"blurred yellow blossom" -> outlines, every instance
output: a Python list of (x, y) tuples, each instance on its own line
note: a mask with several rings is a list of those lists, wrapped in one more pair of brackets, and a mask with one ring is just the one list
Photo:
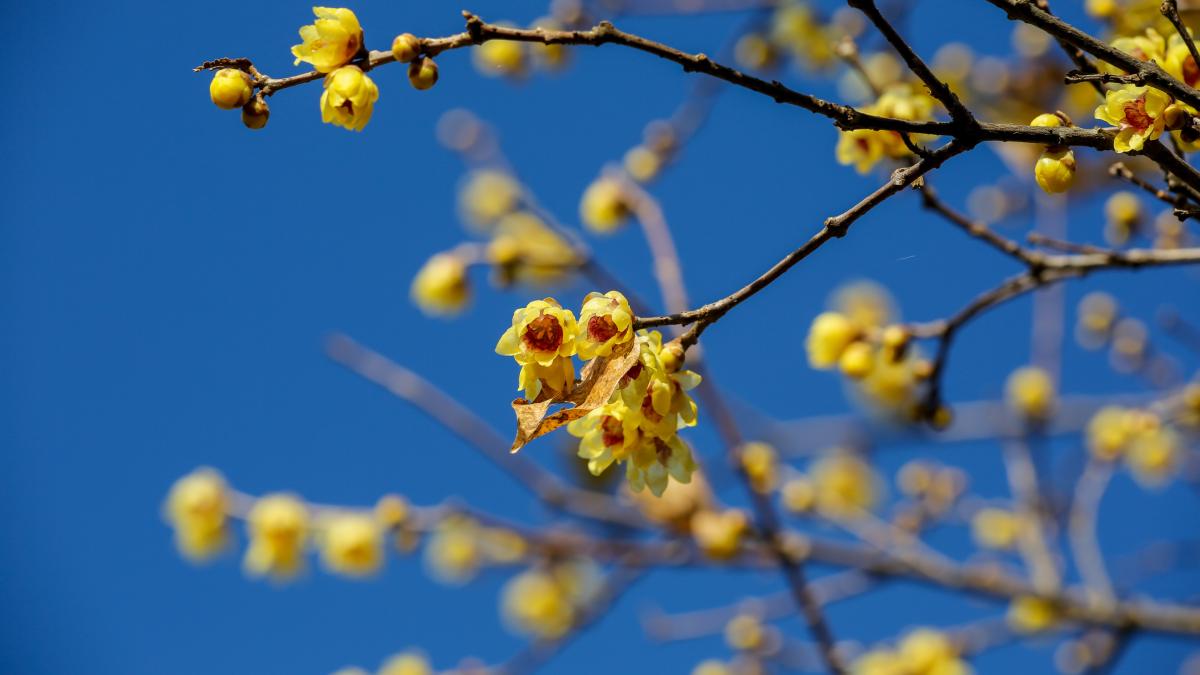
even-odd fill
[(1044, 631), (1055, 625), (1060, 620), (1060, 612), (1051, 602), (1035, 596), (1021, 596), (1016, 598), (1010, 603), (1006, 616), (1007, 623), (1014, 630), (1021, 633), (1034, 633)]
[(223, 549), (228, 540), (227, 519), (230, 500), (224, 478), (213, 469), (200, 468), (175, 482), (168, 495), (165, 510), (166, 517), (174, 528), (177, 547), (184, 556), (194, 561), (202, 561), (212, 557)]
[(580, 216), (583, 224), (594, 232), (603, 233), (613, 232), (625, 222), (631, 211), (631, 206), (625, 189), (617, 178), (601, 177), (588, 186), (583, 195), (580, 204)]
[(818, 315), (810, 326), (805, 345), (809, 363), (813, 368), (824, 369), (830, 368), (838, 363), (844, 351), (860, 335), (860, 328), (849, 317), (842, 313), (830, 311)]
[(474, 520), (461, 516), (452, 516), (440, 521), (425, 547), (425, 564), (433, 577), (446, 583), (464, 583), (472, 578), (484, 561), (480, 545), (481, 528)]
[(735, 616), (726, 623), (724, 630), (725, 641), (732, 649), (740, 651), (754, 651), (760, 649), (763, 645), (765, 634), (764, 627), (759, 617), (752, 614), (742, 613)]
[(711, 558), (721, 560), (733, 557), (739, 549), (741, 540), (749, 524), (744, 512), (734, 509), (722, 511), (706, 510), (697, 511), (692, 517), (691, 522), (692, 536), (702, 551)]
[(466, 305), (470, 296), (470, 288), (466, 270), (466, 263), (453, 252), (434, 254), (418, 272), (412, 283), (410, 294), (413, 300), (425, 313), (433, 315), (450, 315), (461, 311)]
[(1009, 510), (997, 508), (984, 508), (975, 512), (971, 518), (971, 533), (974, 540), (979, 546), (990, 549), (1005, 550), (1012, 548), (1016, 542), (1021, 530), (1021, 520), (1016, 514)]
[(471, 173), (460, 189), (458, 199), (461, 214), (469, 223), (481, 227), (491, 226), (503, 216), (510, 213), (516, 209), (522, 196), (522, 187), (510, 173), (494, 169), (480, 169)]
[(776, 450), (769, 444), (762, 442), (749, 442), (742, 445), (739, 453), (742, 467), (753, 488), (760, 493), (770, 492), (775, 487), (778, 477), (778, 459)]
[(383, 557), (382, 532), (377, 521), (371, 515), (350, 512), (328, 514), (321, 520), (318, 541), (323, 562), (330, 571), (352, 577), (364, 577), (372, 574), (381, 566)]
[(434, 671), (425, 656), (417, 651), (410, 650), (395, 655), (387, 659), (380, 668), (377, 675), (434, 675)]
[[(509, 40), (490, 40), (473, 48), (473, 63), (478, 72), (488, 77), (505, 76), (519, 76), (525, 73), (527, 63), (525, 47), (521, 42)], [(496, 26), (507, 27), (513, 27), (511, 23), (501, 22)]]
[(1006, 401), (1011, 409), (1025, 419), (1036, 420), (1045, 420), (1051, 415), (1056, 404), (1056, 393), (1054, 384), (1047, 372), (1039, 367), (1028, 366), (1016, 369), (1008, 378), (1005, 389)]
[(298, 498), (289, 494), (267, 495), (257, 500), (247, 516), (247, 524), (250, 540), (244, 559), (244, 568), (252, 575), (268, 575), (280, 579), (291, 578), (303, 568), (303, 554), (309, 528), (309, 517), (306, 505)]
[(836, 518), (853, 517), (862, 511), (870, 511), (877, 503), (880, 496), (879, 480), (870, 466), (855, 454), (842, 450), (835, 450), (815, 461), (811, 466), (808, 473), (816, 491), (816, 506), (819, 511), (828, 516)]
[(575, 609), (566, 592), (551, 573), (538, 570), (529, 570), (512, 578), (503, 589), (501, 602), (502, 614), (506, 622), (514, 632), (542, 639), (554, 639), (562, 636), (571, 628), (575, 615)]

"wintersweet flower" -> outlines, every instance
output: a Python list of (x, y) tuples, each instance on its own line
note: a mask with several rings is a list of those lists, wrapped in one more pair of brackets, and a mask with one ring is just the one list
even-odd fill
[(853, 129), (839, 132), (839, 140), (835, 150), (835, 157), (840, 164), (848, 166), (852, 165), (859, 174), (867, 174), (885, 155), (885, 139), (881, 132), (868, 129)]
[(1165, 70), (1174, 77), (1189, 86), (1196, 87), (1200, 82), (1200, 69), (1180, 35), (1174, 33), (1169, 40), (1164, 60), (1160, 62)]
[(647, 487), (657, 497), (661, 497), (667, 486), (670, 477), (681, 483), (689, 483), (696, 466), (690, 449), (676, 434), (667, 440), (643, 435), (641, 442), (634, 450), (626, 463), (626, 479), (631, 489), (637, 493)]
[(525, 211), (518, 211), (504, 216), (494, 225), (493, 239), (488, 246), (488, 259), (494, 264), (501, 284), (516, 281), (539, 284), (548, 284), (561, 280), (579, 265), (579, 257), (568, 241), (536, 215)]
[(215, 73), (210, 83), (210, 98), (215, 105), (224, 110), (230, 110), (242, 107), (249, 101), (253, 94), (253, 89), (250, 76), (246, 73), (240, 70), (232, 68), (224, 68)]
[[(1042, 190), (1049, 194), (1059, 194), (1065, 192), (1071, 188), (1075, 179), (1077, 164), (1073, 151), (1068, 148), (1055, 147), (1046, 149), (1040, 156), (1035, 165), (1034, 173), (1036, 182)], [(1139, 142), (1138, 149), (1142, 146)]]
[(470, 294), (465, 262), (458, 256), (452, 253), (440, 253), (431, 257), (419, 271), (413, 281), (410, 294), (415, 303), (427, 314), (442, 315), (450, 315), (460, 312), (467, 304)]
[(1034, 596), (1021, 596), (1014, 599), (1010, 604), (1006, 614), (1006, 620), (1010, 627), (1015, 631), (1026, 634), (1044, 631), (1054, 626), (1060, 620), (1060, 612), (1051, 602)]
[(623, 224), (629, 216), (631, 209), (625, 190), (616, 178), (602, 177), (593, 182), (585, 191), (581, 199), (580, 208), (580, 217), (585, 226), (597, 233), (611, 233)]
[(247, 516), (247, 525), (250, 541), (244, 560), (244, 566), (249, 575), (269, 575), (278, 579), (291, 578), (303, 568), (303, 553), (309, 527), (309, 517), (307, 508), (301, 500), (289, 494), (277, 494), (263, 497), (256, 502)]
[(408, 72), (408, 76), (411, 86), (416, 89), (422, 91), (430, 89), (436, 84), (439, 78), (439, 72), (437, 64), (432, 58), (426, 57), (418, 57), (409, 64)]
[(577, 456), (588, 460), (588, 468), (592, 475), (601, 475), (612, 463), (625, 460), (641, 441), (638, 425), (640, 421), (640, 412), (627, 406), (620, 398), (592, 411), (585, 417), (575, 420), (568, 424), (568, 432), (572, 435), (581, 438)]
[(519, 387), (530, 401), (536, 400), (545, 385), (554, 391), (563, 392), (574, 379), (574, 367), (570, 357), (575, 353), (578, 328), (574, 315), (552, 298), (529, 302), (526, 307), (515, 311), (510, 328), (502, 335), (495, 348), (498, 354), (513, 357), (522, 368), (519, 378)]
[(433, 669), (424, 655), (419, 652), (409, 650), (395, 655), (387, 659), (380, 668), (376, 675), (434, 675)]
[(308, 62), (320, 73), (329, 73), (350, 62), (359, 51), (363, 43), (363, 31), (353, 11), (343, 8), (313, 7), (313, 12), (317, 19), (313, 24), (302, 26), (299, 32), (303, 42), (292, 47), (291, 51), (296, 58), (294, 63)]
[(971, 669), (961, 662), (957, 649), (945, 633), (930, 628), (918, 628), (907, 634), (901, 641), (898, 647), (898, 655), (906, 668), (904, 672), (916, 675), (967, 675)]
[[(519, 76), (525, 73), (527, 64), (526, 53), (526, 47), (520, 42), (509, 40), (490, 40), (474, 48), (472, 53), (473, 63), (477, 71), (483, 75), (490, 77), (505, 76)], [(513, 27), (508, 23), (502, 22), (495, 25), (505, 27)]]
[(1101, 461), (1114, 461), (1122, 455), (1138, 427), (1138, 412), (1115, 406), (1107, 406), (1096, 412), (1088, 423), (1086, 433), (1087, 446), (1092, 456)]
[(731, 558), (736, 554), (740, 546), (741, 540), (749, 525), (748, 520), (744, 512), (734, 509), (720, 512), (709, 510), (699, 511), (693, 515), (690, 523), (692, 535), (696, 543), (707, 556), (720, 560)]
[[(1113, 47), (1128, 54), (1141, 61), (1154, 61), (1161, 65), (1164, 64), (1167, 47), (1167, 42), (1159, 32), (1153, 28), (1147, 28), (1143, 34), (1139, 35), (1118, 38), (1111, 43)], [(1107, 67), (1115, 70), (1115, 66), (1107, 66)]]
[(324, 91), (320, 100), (323, 121), (349, 130), (360, 131), (364, 128), (372, 116), (374, 103), (378, 100), (379, 90), (372, 80), (357, 66), (344, 66), (328, 74), (324, 80)]
[(563, 636), (573, 625), (576, 613), (575, 608), (564, 587), (552, 573), (538, 570), (530, 570), (512, 578), (502, 590), (501, 611), (507, 625), (515, 632), (541, 639), (553, 639)]
[(776, 485), (778, 477), (778, 458), (776, 450), (771, 445), (761, 442), (750, 442), (743, 444), (739, 453), (742, 467), (753, 488), (760, 493), (770, 492)]
[(452, 516), (441, 521), (438, 525), (426, 546), (424, 559), (427, 569), (434, 578), (445, 583), (460, 584), (469, 581), (475, 574), (483, 562), (484, 558), (481, 546), (481, 528), (474, 520), (460, 516)]
[(1048, 373), (1043, 369), (1031, 366), (1017, 369), (1009, 377), (1006, 384), (1006, 400), (1010, 408), (1024, 418), (1032, 420), (1044, 420), (1053, 412), (1056, 397), (1055, 386)]
[(1114, 150), (1123, 153), (1142, 150), (1145, 141), (1157, 139), (1162, 133), (1165, 127), (1163, 112), (1171, 101), (1171, 96), (1154, 88), (1128, 85), (1120, 89), (1107, 91), (1105, 103), (1096, 108), (1095, 117), (1117, 127), (1118, 131), (1114, 139)]
[(837, 450), (817, 460), (808, 471), (816, 491), (816, 506), (819, 511), (831, 517), (853, 517), (860, 512), (872, 510), (879, 498), (879, 480), (869, 465), (851, 452)]
[(1135, 479), (1145, 487), (1159, 487), (1165, 483), (1175, 471), (1180, 463), (1182, 442), (1177, 433), (1170, 427), (1158, 425), (1146, 429), (1137, 434), (1129, 446), (1126, 459)]
[(579, 317), (579, 331), (576, 339), (578, 356), (584, 360), (608, 356), (616, 345), (627, 342), (633, 338), (632, 324), (634, 316), (626, 297), (618, 291), (614, 290), (604, 294), (593, 292), (586, 295)]
[(753, 614), (745, 613), (736, 615), (725, 624), (724, 635), (726, 643), (731, 648), (738, 651), (754, 651), (759, 649), (763, 646), (766, 632), (761, 619)]
[(816, 317), (810, 327), (805, 344), (809, 362), (813, 368), (828, 369), (836, 365), (845, 349), (858, 338), (861, 329), (847, 316), (839, 312), (825, 312)]
[(1000, 550), (1006, 550), (1013, 547), (1021, 530), (1021, 520), (1016, 514), (1009, 510), (989, 507), (981, 509), (971, 516), (971, 531), (972, 537), (977, 544), (984, 548)]
[(213, 469), (201, 468), (178, 480), (172, 487), (168, 495), (164, 514), (174, 528), (177, 547), (184, 556), (196, 562), (207, 560), (221, 551), (228, 541), (227, 524), (229, 501), (228, 491), (223, 477)]
[(369, 515), (357, 513), (338, 513), (326, 517), (321, 525), (319, 544), (323, 562), (330, 571), (350, 577), (365, 577), (375, 572), (381, 566), (383, 555), (383, 533), (377, 521)]
[(461, 214), (470, 224), (483, 228), (490, 226), (504, 216), (514, 211), (520, 202), (522, 191), (521, 185), (508, 172), (492, 169), (483, 169), (472, 172), (463, 184), (458, 196), (458, 203)]

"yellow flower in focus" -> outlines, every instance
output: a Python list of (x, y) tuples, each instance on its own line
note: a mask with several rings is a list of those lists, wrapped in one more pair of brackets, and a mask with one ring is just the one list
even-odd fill
[(434, 675), (434, 671), (425, 656), (415, 651), (407, 651), (395, 655), (386, 660), (378, 671), (377, 675)]
[(859, 327), (846, 315), (838, 312), (824, 312), (816, 317), (810, 327), (805, 344), (809, 363), (813, 368), (828, 369), (837, 364), (846, 348), (857, 339), (860, 333)]
[(770, 492), (774, 487), (777, 481), (778, 461), (776, 450), (769, 444), (761, 442), (749, 442), (742, 445), (740, 452), (741, 465), (752, 486), (757, 492), (764, 493)]
[(445, 583), (460, 584), (471, 580), (484, 560), (480, 546), (480, 528), (474, 520), (459, 516), (454, 516), (445, 519), (437, 526), (425, 549), (425, 562), (428, 570), (433, 577)]
[(269, 575), (278, 579), (291, 578), (303, 568), (303, 554), (309, 528), (309, 517), (307, 508), (301, 500), (289, 494), (277, 494), (263, 497), (255, 502), (247, 517), (247, 524), (250, 540), (244, 559), (244, 567), (250, 575)]
[(363, 32), (355, 14), (351, 10), (344, 8), (313, 7), (314, 14), (317, 18), (313, 24), (302, 26), (299, 32), (303, 42), (290, 48), (295, 58), (295, 65), (308, 61), (319, 73), (329, 73), (351, 61), (361, 48), (363, 39)]
[(839, 140), (835, 150), (835, 157), (839, 164), (848, 166), (853, 165), (859, 174), (867, 174), (884, 157), (886, 148), (885, 132), (867, 129), (839, 130)]
[(733, 509), (720, 512), (709, 510), (698, 511), (691, 518), (691, 532), (696, 543), (707, 556), (719, 560), (729, 559), (737, 553), (742, 538), (748, 527), (746, 515), (740, 510)]
[(580, 214), (583, 224), (593, 231), (599, 233), (611, 233), (624, 223), (629, 216), (631, 209), (628, 198), (620, 182), (613, 178), (601, 177), (588, 186), (582, 197), (580, 205)]
[(1137, 433), (1127, 449), (1126, 460), (1136, 480), (1145, 487), (1159, 487), (1169, 479), (1177, 469), (1180, 462), (1181, 446), (1182, 441), (1174, 430), (1165, 426), (1153, 426)]
[(215, 105), (224, 110), (230, 110), (242, 107), (249, 102), (253, 94), (253, 88), (250, 76), (241, 70), (230, 68), (224, 68), (215, 73), (210, 83), (210, 98)]
[(175, 541), (180, 552), (189, 559), (198, 562), (209, 559), (222, 550), (227, 542), (227, 515), (229, 507), (229, 495), (223, 477), (213, 469), (203, 468), (192, 472), (175, 482), (168, 495), (165, 508), (165, 516), (175, 530)]
[(458, 202), (462, 216), (470, 223), (482, 228), (493, 224), (504, 216), (514, 211), (520, 203), (522, 192), (521, 186), (508, 172), (492, 169), (484, 169), (472, 172), (464, 183), (458, 195)]
[[(1153, 28), (1147, 28), (1142, 34), (1133, 36), (1116, 38), (1112, 43), (1113, 47), (1141, 61), (1154, 61), (1161, 65), (1164, 63), (1167, 45), (1165, 40), (1160, 33)], [(1105, 66), (1112, 72), (1121, 72), (1114, 66)]]
[(1011, 549), (1016, 542), (1021, 530), (1021, 520), (1015, 513), (1004, 509), (994, 508), (982, 508), (971, 517), (971, 536), (980, 547), (999, 550)]
[(439, 78), (439, 70), (435, 61), (429, 57), (419, 57), (409, 63), (408, 74), (408, 78), (411, 86), (415, 89), (422, 91), (430, 89), (436, 84)]
[(1052, 603), (1034, 596), (1023, 596), (1015, 598), (1010, 604), (1006, 616), (1007, 623), (1013, 630), (1022, 633), (1034, 633), (1044, 631), (1050, 628), (1060, 620), (1060, 614), (1058, 610)]
[(618, 399), (592, 411), (584, 417), (568, 423), (568, 433), (581, 439), (578, 451), (578, 456), (588, 461), (588, 468), (592, 475), (599, 475), (615, 462), (626, 460), (642, 439), (638, 430), (640, 415), (636, 410), (630, 408)]
[(1164, 61), (1160, 62), (1164, 69), (1175, 78), (1193, 88), (1200, 84), (1200, 69), (1180, 36), (1176, 33), (1172, 35), (1169, 41)]
[(633, 337), (632, 325), (634, 316), (627, 299), (618, 291), (614, 290), (606, 293), (591, 292), (585, 297), (578, 321), (579, 331), (576, 339), (578, 356), (585, 361), (593, 358), (609, 356), (616, 345), (630, 341)]
[[(523, 75), (526, 69), (526, 57), (524, 45), (520, 42), (508, 40), (490, 40), (474, 48), (472, 56), (475, 68), (480, 74), (490, 77), (507, 76), (511, 77)], [(511, 27), (511, 24), (501, 23), (496, 25)]]
[(1109, 90), (1106, 94), (1106, 102), (1095, 109), (1095, 117), (1117, 127), (1118, 131), (1114, 139), (1114, 149), (1118, 152), (1140, 151), (1147, 140), (1157, 139), (1162, 133), (1165, 127), (1163, 113), (1171, 99), (1170, 95), (1153, 88), (1128, 85), (1116, 90)]
[(397, 62), (404, 63), (409, 63), (416, 59), (419, 55), (422, 47), (421, 40), (411, 33), (404, 33), (395, 37), (393, 41), (391, 50), (393, 56)]
[(458, 256), (453, 253), (440, 253), (432, 256), (418, 272), (412, 283), (410, 295), (413, 300), (426, 314), (437, 315), (450, 315), (460, 312), (466, 305), (469, 299), (470, 291), (465, 262)]
[(676, 434), (667, 439), (643, 435), (640, 444), (636, 447), (626, 463), (626, 479), (630, 488), (636, 492), (648, 487), (651, 493), (659, 498), (666, 490), (670, 477), (681, 483), (689, 482), (696, 466), (690, 449)]
[(1054, 384), (1047, 372), (1040, 368), (1030, 366), (1017, 369), (1009, 377), (1006, 383), (1006, 400), (1010, 408), (1026, 419), (1035, 420), (1045, 420), (1051, 415), (1056, 404), (1056, 393)]
[(662, 166), (663, 161), (659, 154), (644, 146), (639, 145), (632, 148), (624, 155), (623, 164), (626, 172), (635, 180), (641, 183), (646, 183), (657, 176)]
[(1039, 157), (1035, 165), (1034, 173), (1036, 182), (1042, 190), (1049, 194), (1057, 194), (1065, 192), (1071, 188), (1075, 179), (1077, 164), (1072, 150), (1068, 148), (1047, 148)]
[(749, 614), (738, 614), (728, 621), (724, 629), (725, 640), (729, 647), (738, 651), (754, 651), (759, 649), (763, 646), (765, 635), (764, 627), (759, 617)]
[(349, 130), (360, 131), (364, 128), (372, 116), (374, 103), (379, 98), (379, 90), (372, 80), (357, 66), (344, 66), (328, 74), (324, 80), (324, 91), (320, 100), (323, 121)]
[(512, 578), (505, 586), (502, 592), (501, 608), (506, 624), (515, 632), (544, 640), (559, 638), (571, 628), (575, 617), (575, 608), (553, 574), (536, 570), (530, 570)]
[(346, 512), (329, 515), (323, 519), (318, 540), (323, 563), (330, 571), (350, 577), (365, 577), (375, 572), (381, 565), (383, 556), (382, 531), (376, 520), (370, 515)]
[(578, 330), (574, 315), (570, 310), (564, 309), (552, 298), (529, 302), (526, 307), (515, 311), (511, 326), (501, 337), (494, 350), (500, 355), (511, 356), (522, 366), (519, 385), (529, 400), (536, 400), (545, 383), (561, 394), (573, 380), (573, 364), (570, 358), (576, 351), (576, 335)]
[(879, 480), (869, 465), (853, 453), (837, 450), (815, 461), (808, 472), (816, 491), (816, 505), (818, 510), (827, 516), (835, 518), (854, 517), (859, 513), (873, 509), (879, 498)]

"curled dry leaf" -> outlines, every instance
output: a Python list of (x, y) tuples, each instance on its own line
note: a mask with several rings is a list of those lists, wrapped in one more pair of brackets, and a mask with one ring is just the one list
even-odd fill
[[(513, 400), (512, 406), (517, 416), (517, 432), (510, 451), (514, 453), (531, 441), (585, 415), (606, 403), (617, 389), (621, 379), (638, 360), (640, 350), (635, 339), (614, 347), (610, 356), (593, 359), (582, 370), (582, 378), (565, 398), (554, 398), (532, 402), (522, 399)], [(565, 408), (547, 415), (551, 406), (559, 403), (573, 403), (573, 407)]]

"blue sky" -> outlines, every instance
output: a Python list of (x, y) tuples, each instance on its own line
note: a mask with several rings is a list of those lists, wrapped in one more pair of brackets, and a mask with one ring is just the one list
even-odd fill
[[(514, 366), (491, 352), (513, 309), (538, 291), (495, 291), (479, 276), (473, 310), (457, 321), (428, 320), (407, 301), (409, 280), (426, 257), (464, 239), (453, 201), (463, 167), (433, 139), (436, 119), (451, 107), (468, 107), (494, 126), (514, 167), (549, 209), (572, 222), (580, 193), (603, 166), (636, 142), (646, 121), (668, 115), (694, 83), (675, 66), (621, 48), (579, 49), (567, 74), (514, 85), (478, 76), (465, 50), (440, 57), (441, 82), (428, 93), (409, 89), (400, 67), (373, 73), (382, 91), (373, 121), (361, 135), (320, 124), (315, 85), (278, 94), (267, 130), (253, 134), (207, 101), (208, 78), (189, 69), (209, 57), (245, 55), (273, 76), (294, 72), (288, 50), (310, 7), (289, 2), (51, 2), (14, 4), (0, 52), (12, 66), (3, 130), (0, 282), (0, 422), (6, 445), (0, 470), (0, 600), (9, 619), (0, 635), (0, 670), (11, 673), (326, 673), (350, 662), (372, 667), (393, 651), (418, 644), (446, 669), (468, 654), (498, 662), (521, 647), (497, 622), (495, 598), (505, 576), (489, 572), (468, 588), (441, 588), (422, 574), (419, 560), (397, 559), (371, 584), (315, 574), (286, 588), (245, 579), (234, 555), (201, 569), (179, 559), (158, 511), (170, 482), (198, 465), (213, 465), (246, 492), (292, 489), (315, 501), (364, 505), (391, 491), (428, 505), (451, 493), (510, 517), (539, 522), (547, 514), (482, 458), (429, 420), (323, 357), (323, 338), (340, 330), (429, 376), (500, 429), (509, 429)], [(831, 162), (836, 135), (827, 123), (748, 92), (728, 90), (680, 163), (654, 188), (675, 231), (693, 301), (715, 299), (742, 285), (878, 183)], [(714, 376), (732, 394), (780, 420), (848, 410), (836, 377), (810, 370), (799, 355), (807, 324), (840, 282), (867, 275), (889, 285), (909, 319), (940, 318), (1014, 270), (1010, 262), (921, 211), (913, 195), (901, 195), (704, 334)], [(544, 672), (686, 672), (697, 660), (727, 655), (718, 638), (655, 647), (637, 628), (638, 611), (653, 606), (684, 611), (779, 588), (774, 574), (654, 573)], [(1008, 372), (1028, 359), (1029, 301), (1005, 306), (963, 331), (946, 385), (952, 401), (996, 397)], [(894, 635), (913, 623), (945, 625), (1000, 613), (999, 606), (894, 583), (876, 597), (839, 604), (829, 611), (834, 632), (869, 641)], [(1166, 537), (1195, 539), (1196, 493), (1180, 487), (1149, 495), (1121, 476), (1105, 501), (1103, 545), (1112, 553)], [(986, 3), (924, 1), (909, 26), (927, 54), (950, 31), (982, 53), (1007, 53), (1010, 24)], [(1170, 270), (1104, 276), (1068, 287), (1069, 306), (1088, 290), (1104, 285), (1145, 321), (1164, 303), (1197, 318), (1196, 273)], [(370, 46), (384, 47), (393, 34), (444, 35), (462, 30), (456, 3), (355, 4)], [(629, 18), (619, 25), (692, 51), (716, 52), (742, 18), (725, 16)], [(642, 238), (629, 229), (594, 246), (603, 260), (644, 296), (657, 300)], [(1067, 349), (1063, 388), (1076, 392), (1130, 392), (1143, 387), (1135, 378), (1111, 373), (1100, 354)], [(983, 495), (1002, 496), (998, 447), (973, 443), (936, 449), (940, 460), (967, 468)], [(972, 185), (998, 178), (1002, 165), (985, 149), (935, 176), (942, 195), (959, 205)], [(1157, 672), (1174, 667), (1195, 644), (1139, 637), (1117, 672)], [(1017, 662), (1045, 670), (1053, 647), (999, 649), (978, 661), (979, 672), (1003, 672)], [(545, 3), (480, 1), (469, 8), (488, 19), (533, 20)], [(1098, 243), (1102, 224), (1098, 202), (1075, 203), (1071, 237)], [(1162, 576), (1140, 590), (1184, 598), (1200, 581), (1194, 573)], [(525, 451), (548, 466), (561, 467), (560, 445), (545, 441)], [(934, 543), (963, 555), (962, 528), (935, 534)], [(1196, 357), (1161, 339), (1158, 344), (1194, 373)], [(693, 437), (705, 458), (720, 453), (710, 431)], [(884, 455), (887, 469), (925, 448), (912, 445)], [(556, 292), (570, 307), (592, 288), (574, 285)], [(804, 637), (795, 619), (779, 624), (790, 636)], [(798, 83), (832, 97), (828, 84)]]

